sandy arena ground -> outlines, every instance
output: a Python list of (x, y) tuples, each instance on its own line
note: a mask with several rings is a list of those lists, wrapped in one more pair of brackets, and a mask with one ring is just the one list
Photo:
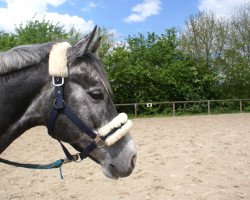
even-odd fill
[[(60, 179), (59, 169), (47, 170), (34, 170), (15, 168), (0, 163), (0, 200), (15, 199), (34, 200), (38, 199), (51, 200), (58, 199), (62, 200), (77, 199), (100, 200), (116, 200), (120, 199), (129, 200), (164, 200), (168, 199), (189, 200), (219, 200), (227, 200), (250, 199), (250, 114), (229, 114), (227, 115), (195, 116), (141, 119), (133, 119), (134, 127), (132, 132), (138, 151), (137, 165), (133, 174), (127, 178), (116, 181), (107, 178), (102, 174), (101, 167), (89, 159), (78, 164), (74, 163), (63, 166), (64, 181)], [(44, 127), (37, 127), (27, 132), (12, 144), (0, 157), (18, 161), (36, 163), (50, 162), (63, 156), (59, 144), (48, 136)]]

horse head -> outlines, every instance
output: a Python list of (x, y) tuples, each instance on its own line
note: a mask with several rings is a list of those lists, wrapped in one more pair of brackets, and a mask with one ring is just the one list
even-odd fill
[[(67, 71), (60, 71), (62, 76), (66, 76), (63, 91), (64, 89), (64, 100), (65, 102), (85, 125), (96, 133), (100, 132), (103, 128), (107, 127), (110, 122), (114, 122), (118, 118), (123, 118), (125, 123), (127, 120), (125, 115), (119, 115), (112, 100), (112, 93), (107, 76), (106, 75), (103, 67), (99, 61), (97, 55), (97, 51), (100, 45), (101, 38), (98, 30), (96, 27), (92, 32), (81, 40), (74, 46), (67, 46), (64, 56), (57, 56), (57, 59), (66, 59), (65, 63), (67, 64)], [(130, 133), (122, 134), (122, 137), (110, 142), (110, 145), (106, 145), (95, 148), (88, 156), (98, 163), (102, 165), (103, 172), (107, 177), (112, 178), (126, 177), (126, 176), (130, 175), (134, 168), (136, 160), (136, 149)], [(53, 131), (49, 134), (56, 139), (68, 143), (78, 151), (84, 151), (88, 145), (94, 141), (82, 131), (63, 114), (59, 114), (54, 124)], [(45, 121), (49, 118), (50, 108), (45, 109)], [(53, 94), (51, 94), (50, 99), (51, 104), (53, 104)], [(53, 87), (50, 83), (49, 87)]]

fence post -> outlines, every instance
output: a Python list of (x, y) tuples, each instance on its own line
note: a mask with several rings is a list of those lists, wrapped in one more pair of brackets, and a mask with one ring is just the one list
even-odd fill
[(240, 100), (240, 112), (242, 112), (242, 100)]
[(134, 116), (137, 117), (137, 103), (135, 103), (134, 106)]
[(208, 114), (211, 114), (210, 104), (210, 100), (208, 100), (207, 103), (208, 110)]
[(175, 105), (174, 101), (172, 106), (173, 110), (173, 116), (175, 116)]

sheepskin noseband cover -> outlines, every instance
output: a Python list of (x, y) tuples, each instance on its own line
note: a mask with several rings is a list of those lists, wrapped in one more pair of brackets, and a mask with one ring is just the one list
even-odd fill
[(97, 131), (100, 137), (106, 138), (105, 140), (105, 144), (108, 146), (110, 146), (117, 142), (119, 140), (128, 133), (132, 126), (133, 125), (131, 120), (128, 120), (128, 118), (127, 114), (123, 113), (120, 113), (119, 115), (115, 117), (112, 121), (102, 127)]
[(72, 46), (67, 42), (63, 42), (61, 43), (57, 43), (52, 46), (49, 57), (49, 75), (53, 77), (62, 77), (64, 78), (68, 76), (67, 59), (67, 49)]

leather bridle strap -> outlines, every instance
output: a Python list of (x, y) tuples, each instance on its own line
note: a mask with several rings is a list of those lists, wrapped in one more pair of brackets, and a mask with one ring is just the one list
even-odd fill
[[(54, 105), (49, 118), (47, 125), (47, 127), (49, 134), (52, 134), (54, 130), (55, 122), (59, 114), (63, 114), (74, 124), (83, 132), (89, 136), (92, 140), (92, 141), (83, 151), (78, 154), (79, 155), (81, 160), (87, 157), (91, 151), (95, 149), (96, 147), (101, 145), (101, 143), (104, 143), (98, 135), (84, 124), (80, 118), (65, 104), (64, 99), (63, 88), (64, 84), (62, 78), (58, 77), (52, 77), (54, 78), (54, 82), (53, 83), (55, 86), (55, 98)], [(66, 156), (70, 161), (77, 159), (79, 159), (72, 156), (67, 149), (62, 143), (63, 142), (59, 141)]]

